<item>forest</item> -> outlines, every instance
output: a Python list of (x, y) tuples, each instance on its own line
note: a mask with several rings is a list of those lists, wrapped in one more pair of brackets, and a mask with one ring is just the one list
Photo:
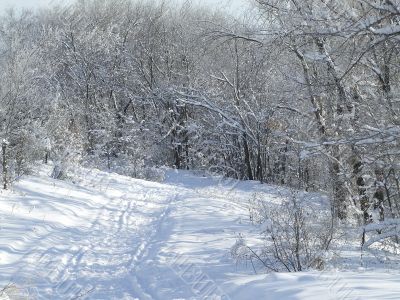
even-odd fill
[(35, 161), (54, 161), (53, 178), (63, 178), (78, 163), (94, 166), (138, 178), (152, 178), (161, 166), (187, 170), (201, 170), (225, 177), (279, 185), (310, 192), (320, 192), (330, 197), (331, 213), (338, 222), (351, 219), (363, 225), (379, 221), (386, 221), (379, 231), (383, 238), (395, 236), (397, 231), (392, 231), (400, 214), (400, 90), (400, 3), (396, 0), (258, 0), (252, 2), (252, 9), (235, 16), (229, 15), (187, 2), (179, 6), (166, 2), (118, 0), (80, 0), (72, 4), (34, 10), (10, 10), (3, 14), (0, 23), (0, 126), (2, 187), (7, 189), (24, 174), (28, 174)]

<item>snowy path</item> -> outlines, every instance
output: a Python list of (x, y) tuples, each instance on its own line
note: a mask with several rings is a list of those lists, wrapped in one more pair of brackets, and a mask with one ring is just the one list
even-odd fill
[(169, 204), (176, 196), (174, 188), (138, 180), (134, 181), (126, 177), (98, 172), (85, 174), (83, 182), (79, 185), (49, 179), (45, 176), (25, 179), (16, 185), (16, 189), (20, 196), (4, 195), (9, 199), (1, 202), (0, 261), (0, 279), (3, 286), (11, 282), (19, 288), (26, 290), (31, 298), (54, 299), (84, 298), (86, 296), (93, 299), (130, 299), (141, 298), (144, 292), (139, 284), (132, 284), (132, 274), (147, 250), (151, 237), (168, 211)]
[(28, 177), (16, 184), (14, 193), (0, 193), (0, 286), (12, 284), (5, 294), (0, 292), (0, 299), (139, 299), (147, 300), (196, 299), (322, 299), (350, 299), (398, 299), (400, 294), (399, 274), (391, 271), (377, 272), (342, 272), (254, 275), (250, 266), (237, 265), (230, 256), (229, 250), (239, 232), (250, 232), (252, 228), (248, 221), (246, 203), (253, 192), (262, 189), (269, 201), (278, 199), (276, 188), (250, 183), (241, 183), (232, 188), (231, 184), (220, 185), (215, 179), (196, 176), (186, 172), (169, 172), (165, 182), (160, 184), (92, 170), (81, 171), (75, 184), (51, 179), (47, 176), (48, 170), (40, 176)]
[[(48, 170), (39, 176), (26, 178), (15, 185), (15, 192), (1, 195), (0, 214), (2, 226), (0, 233), (0, 281), (3, 286), (9, 284), (33, 298), (44, 299), (72, 299), (76, 298), (105, 299), (153, 299), (198, 298), (201, 290), (193, 284), (206, 284), (207, 293), (224, 295), (212, 278), (213, 273), (219, 274), (227, 268), (234, 273), (235, 266), (229, 256), (229, 247), (235, 242), (236, 223), (240, 223), (240, 215), (234, 210), (230, 209), (232, 202), (223, 197), (216, 201), (211, 201), (208, 186), (217, 186), (212, 179), (189, 177), (186, 182), (180, 182), (181, 175), (173, 174), (164, 185), (91, 170), (78, 175), (81, 180), (75, 184), (51, 179), (47, 176)], [(203, 277), (187, 278), (190, 272), (196, 272)], [(183, 184), (193, 184), (193, 180), (200, 181), (192, 187)], [(206, 186), (201, 186), (203, 179)]]
[[(148, 286), (153, 288), (148, 299), (229, 299), (228, 295), (220, 288), (225, 278), (221, 276), (229, 272), (233, 273), (237, 270), (235, 263), (230, 257), (229, 247), (234, 245), (236, 234), (242, 231), (246, 225), (242, 225), (242, 219), (246, 219), (246, 207), (234, 203), (231, 198), (218, 196), (215, 189), (216, 182), (203, 178), (203, 187), (200, 182), (200, 188), (195, 188), (199, 183), (193, 184), (192, 179), (188, 176), (186, 183), (182, 174), (180, 179), (182, 186), (185, 182), (189, 187), (179, 187), (179, 194), (170, 209), (168, 216), (161, 225), (154, 239), (146, 257), (139, 266), (138, 278)], [(229, 189), (224, 192), (229, 193)]]

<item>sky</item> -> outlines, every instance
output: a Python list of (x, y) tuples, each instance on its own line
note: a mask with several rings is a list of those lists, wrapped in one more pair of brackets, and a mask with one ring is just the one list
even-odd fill
[(19, 7), (17, 8), (26, 7), (31, 8), (40, 7), (44, 7), (49, 4), (52, 0), (0, 0), (0, 11), (3, 11), (8, 8), (13, 7)]
[[(37, 8), (49, 6), (53, 3), (72, 3), (74, 0), (63, 0), (65, 1), (57, 0), (0, 0), (0, 12), (2, 12), (8, 8), (12, 7), (21, 8), (25, 7), (28, 8)], [(249, 0), (194, 0), (195, 2), (212, 7), (218, 9), (225, 9), (232, 13), (236, 13), (243, 10), (247, 7)], [(176, 0), (179, 2), (184, 2), (188, 0)]]

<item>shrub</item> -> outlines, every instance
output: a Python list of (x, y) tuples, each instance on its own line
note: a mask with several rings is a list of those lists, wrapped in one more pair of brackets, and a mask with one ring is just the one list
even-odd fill
[(259, 261), (267, 270), (279, 272), (281, 271), (294, 272), (301, 271), (312, 268), (317, 269), (324, 269), (325, 258), (334, 240), (335, 234), (333, 219), (330, 211), (322, 209), (320, 205), (316, 203), (312, 203), (306, 200), (304, 195), (296, 191), (291, 191), (289, 196), (284, 199), (281, 204), (273, 206), (259, 198), (256, 194), (251, 201), (250, 206), (250, 218), (253, 222), (261, 225), (263, 245), (260, 249), (256, 250), (246, 244), (241, 236), (235, 245), (231, 250), (234, 257), (241, 260)]

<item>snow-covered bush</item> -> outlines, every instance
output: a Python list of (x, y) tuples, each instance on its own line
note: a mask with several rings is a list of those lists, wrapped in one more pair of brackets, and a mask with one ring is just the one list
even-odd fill
[(370, 247), (375, 244), (380, 244), (381, 249), (382, 248), (391, 246), (396, 248), (397, 252), (399, 247), (400, 219), (388, 219), (377, 223), (373, 223), (366, 225), (363, 229), (363, 233), (362, 246), (363, 250), (367, 250)]
[(260, 225), (262, 233), (263, 246), (256, 250), (256, 247), (251, 247), (247, 246), (244, 240), (240, 240), (232, 250), (233, 256), (239, 259), (255, 259), (270, 271), (283, 271), (294, 272), (306, 270), (311, 268), (320, 269), (324, 269), (325, 258), (335, 239), (335, 233), (333, 219), (329, 210), (325, 210), (318, 204), (312, 203), (306, 198), (305, 194), (295, 191), (291, 191), (290, 195), (285, 198), (282, 203), (273, 207), (267, 205), (259, 196), (255, 195), (251, 202), (250, 209), (250, 217), (253, 222)]
[(149, 168), (145, 168), (144, 173), (144, 178), (147, 180), (153, 181), (160, 182), (164, 181), (165, 177), (165, 169), (153, 167)]
[(21, 299), (25, 299), (22, 294), (18, 287), (15, 284), (11, 283), (9, 284), (8, 284), (2, 288), (0, 288), (0, 300)]

